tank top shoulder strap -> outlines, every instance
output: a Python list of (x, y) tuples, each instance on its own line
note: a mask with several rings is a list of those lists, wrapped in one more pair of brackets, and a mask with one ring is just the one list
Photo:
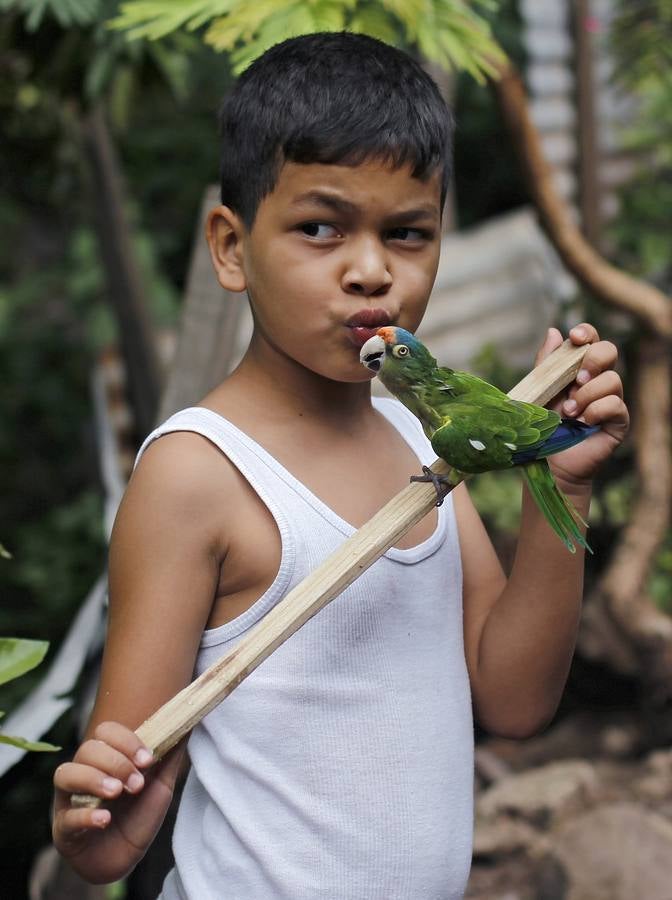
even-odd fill
[(436, 456), (418, 418), (399, 401), (395, 399), (384, 397), (373, 397), (373, 406), (382, 413), (399, 432), (424, 465), (428, 465), (435, 460)]
[(297, 556), (297, 537), (282, 493), (278, 493), (277, 473), (282, 467), (262, 448), (230, 422), (215, 412), (204, 407), (190, 407), (177, 412), (148, 435), (139, 449), (135, 462), (136, 466), (145, 451), (151, 443), (167, 434), (184, 431), (196, 433), (206, 438), (225, 455), (244, 477), (268, 509), (278, 527), (281, 543), (281, 558), (279, 568), (273, 583), (245, 612), (226, 624), (204, 631), (200, 646), (223, 643), (239, 636), (264, 616), (285, 593), (293, 578)]
[(265, 502), (267, 502), (266, 489), (269, 473), (282, 477), (284, 469), (269, 453), (232, 423), (214, 411), (204, 407), (189, 407), (175, 413), (148, 435), (138, 452), (135, 463), (136, 466), (143, 453), (152, 442), (165, 434), (182, 431), (188, 431), (200, 434), (220, 449), (242, 473)]
[(183, 431), (196, 433), (206, 438), (222, 452), (240, 472), (270, 511), (278, 526), (284, 548), (293, 544), (290, 525), (284, 506), (277, 493), (277, 478), (282, 476), (284, 469), (269, 453), (229, 421), (217, 413), (204, 407), (189, 407), (175, 413), (148, 435), (139, 449), (135, 462), (136, 467), (144, 452), (151, 443), (166, 434)]

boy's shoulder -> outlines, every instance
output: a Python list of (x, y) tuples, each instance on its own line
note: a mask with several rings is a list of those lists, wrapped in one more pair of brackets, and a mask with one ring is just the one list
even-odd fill
[(239, 479), (235, 467), (204, 435), (190, 430), (176, 430), (157, 435), (147, 444), (137, 462), (126, 492), (126, 499), (142, 514), (153, 512), (159, 515), (171, 515), (194, 521), (199, 518), (204, 526), (214, 517), (210, 512), (216, 506), (219, 498), (235, 496), (236, 488)]

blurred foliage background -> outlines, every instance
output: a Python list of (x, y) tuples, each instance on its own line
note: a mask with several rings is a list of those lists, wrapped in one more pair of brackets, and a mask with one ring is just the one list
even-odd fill
[[(100, 349), (117, 337), (95, 215), (98, 191), (84, 149), (83, 124), (92, 108), (103, 108), (118, 156), (128, 199), (126, 211), (153, 327), (176, 326), (197, 213), (205, 185), (217, 179), (216, 110), (244, 57), (240, 31), (218, 44), (234, 54), (220, 53), (201, 39), (205, 25), (128, 43), (123, 34), (105, 26), (121, 12), (112, 0), (0, 0), (0, 232), (0, 537), (14, 558), (0, 558), (0, 635), (46, 639), (56, 649), (85, 594), (104, 567), (106, 551), (90, 386), (92, 366)], [(619, 265), (672, 291), (672, 264), (669, 252), (669, 210), (672, 205), (672, 3), (651, 1), (634, 17), (624, 1), (613, 37), (622, 75), (629, 89), (641, 98), (639, 119), (627, 139), (647, 163), (622, 193), (622, 210), (609, 231), (610, 257)], [(472, 76), (480, 71), (457, 74), (454, 89), (457, 120), (455, 198), (460, 227), (529, 202), (491, 93)], [(3, 779), (0, 825), (1, 891), (7, 898), (22, 898), (33, 853), (50, 840), (46, 803), (55, 759), (28, 757)], [(634, 483), (626, 447), (601, 475), (595, 508), (590, 580), (598, 576), (602, 549), (608, 548), (627, 516)], [(506, 556), (517, 523), (518, 481), (485, 475), (475, 487), (476, 497)], [(516, 0), (474, 4), (512, 59), (524, 70)], [(651, 574), (651, 592), (662, 608), (672, 611), (672, 538), (669, 534)], [(516, 378), (487, 347), (479, 364), (493, 380), (509, 386)], [(48, 737), (71, 754), (76, 732), (74, 713), (67, 714)], [(30, 687), (38, 672), (2, 688), (0, 708), (11, 708)], [(608, 315), (583, 298), (608, 337), (613, 328)], [(181, 4), (194, 13), (192, 24), (199, 25), (199, 3)], [(625, 353), (637, 334), (619, 333)], [(374, 22), (377, 3), (362, 4)]]
[[(92, 366), (100, 349), (116, 338), (116, 323), (110, 308), (95, 219), (96, 192), (83, 145), (83, 120), (94, 103), (105, 108), (121, 165), (129, 204), (126, 210), (155, 328), (175, 325), (203, 186), (217, 177), (216, 109), (231, 79), (228, 60), (191, 37), (176, 37), (162, 44), (127, 45), (121, 35), (109, 35), (102, 23), (117, 5), (101, 4), (94, 20), (60, 22), (49, 8), (34, 28), (19, 8), (0, 13), (0, 169), (3, 178), (0, 205), (0, 402), (0, 518), (3, 540), (13, 559), (0, 559), (0, 635), (49, 639), (52, 657), (80, 604), (105, 565), (106, 555), (91, 390)], [(0, 815), (0, 894), (13, 900), (24, 897), (30, 864), (36, 850), (50, 841), (48, 809), (51, 775), (58, 760), (49, 755), (27, 757), (4, 777)], [(43, 674), (43, 667), (2, 688), (0, 707), (10, 709)], [(77, 726), (74, 708), (49, 735), (71, 757)]]

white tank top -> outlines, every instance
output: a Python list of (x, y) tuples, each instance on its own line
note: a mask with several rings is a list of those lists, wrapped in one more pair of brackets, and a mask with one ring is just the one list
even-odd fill
[[(173, 840), (175, 868), (168, 874), (159, 900), (454, 900), (463, 896), (471, 861), (473, 777), (473, 730), (470, 694), (463, 647), (460, 556), (451, 497), (440, 507), (437, 529), (427, 540), (409, 550), (392, 549), (277, 650), (193, 730), (189, 743), (191, 766), (180, 803)], [(172, 431), (193, 431), (206, 437), (232, 461), (262, 499), (277, 523), (282, 543), (281, 565), (274, 583), (247, 611), (229, 623), (204, 631), (195, 669), (197, 675), (236, 645), (245, 632), (355, 531), (253, 440), (215, 412), (193, 407), (174, 415), (147, 438), (137, 458), (152, 440)], [(424, 465), (435, 457), (415, 417), (396, 401), (376, 398), (374, 405), (398, 430)]]

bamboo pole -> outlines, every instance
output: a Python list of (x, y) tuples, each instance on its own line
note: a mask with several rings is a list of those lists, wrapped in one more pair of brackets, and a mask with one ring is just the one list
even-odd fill
[[(411, 483), (402, 490), (307, 577), (291, 591), (250, 630), (234, 649), (215, 663), (160, 708), (135, 731), (157, 761), (180, 741), (200, 720), (235, 689), (256, 667), (312, 617), (353, 582), (435, 506), (436, 494), (432, 483)], [(575, 347), (568, 339), (508, 393), (511, 398), (544, 405), (574, 379), (588, 346)], [(101, 800), (87, 795), (72, 795), (73, 806), (98, 806)], [(430, 468), (438, 474), (448, 474), (452, 470), (443, 460), (436, 460)], [(456, 485), (446, 486), (446, 494)]]

